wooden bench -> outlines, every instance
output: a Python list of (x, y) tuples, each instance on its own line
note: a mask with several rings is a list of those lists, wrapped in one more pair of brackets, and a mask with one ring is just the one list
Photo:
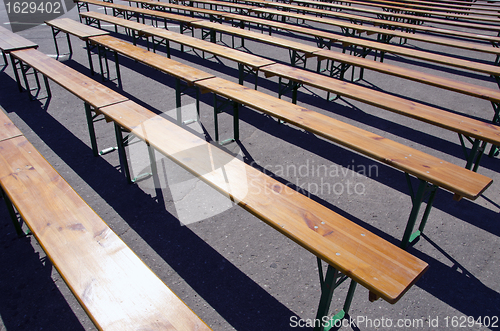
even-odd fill
[[(229, 198), (243, 208), (318, 257), (322, 293), (316, 318), (323, 320), (328, 315), (333, 289), (343, 281), (351, 277), (351, 283), (344, 306), (332, 319), (330, 325), (343, 318), (348, 312), (357, 282), (370, 291), (370, 301), (380, 297), (390, 303), (396, 303), (426, 270), (427, 264), (401, 250), (330, 210), (285, 185), (271, 178), (222, 150), (130, 100), (123, 103), (101, 108), (101, 112), (118, 126), (127, 130)], [(321, 259), (328, 264), (328, 271), (324, 277)], [(327, 325), (322, 323), (314, 329), (321, 330)]]
[[(429, 176), (430, 170), (439, 163), (445, 162), (414, 150), (410, 148), (406, 150), (401, 144), (394, 150), (393, 142), (385, 141), (382, 137), (373, 139), (371, 133), (358, 129), (333, 119), (268, 95), (219, 78), (206, 77), (202, 79), (194, 80), (193, 84), (205, 91), (209, 91), (233, 101), (234, 137), (228, 140), (239, 140), (238, 120), (238, 105), (242, 104), (271, 115), (337, 143), (397, 168), (415, 176), (421, 180), (421, 186), (427, 187), (428, 182), (433, 183), (431, 190), (433, 197), (438, 185), (456, 194), (456, 198), (466, 197), (470, 199), (475, 199), (491, 184), (491, 180), (483, 176), (470, 180), (469, 176), (475, 177), (472, 172), (454, 165), (447, 164), (446, 169)], [(135, 46), (116, 40), (108, 36), (89, 37), (92, 42), (109, 43), (111, 48), (129, 56), (135, 52), (142, 54), (143, 63), (147, 63), (146, 51), (139, 49)], [(405, 247), (418, 236), (419, 231), (412, 238), (411, 236), (423, 196), (419, 199), (413, 199), (413, 209), (417, 210), (415, 215), (411, 216), (401, 245)], [(475, 131), (485, 132), (491, 126), (487, 123), (477, 122), (468, 129), (471, 133)], [(223, 111), (214, 102), (215, 140), (219, 141), (217, 118), (217, 114)], [(419, 160), (414, 163), (407, 164), (404, 160), (399, 166), (395, 161), (412, 155), (418, 155)], [(493, 128), (492, 134), (496, 142), (500, 142), (500, 132), (499, 128)], [(466, 180), (460, 183), (456, 180), (452, 180), (449, 174)], [(428, 120), (438, 121), (439, 114), (435, 113), (434, 117), (428, 116)], [(450, 118), (445, 119), (449, 122), (454, 121), (460, 123), (460, 120)], [(423, 230), (427, 216), (423, 217), (421, 231)], [(432, 197), (427, 206), (429, 212), (432, 205)], [(351, 132), (348, 136), (336, 131)], [(358, 130), (358, 136), (349, 137)], [(441, 126), (445, 125), (445, 120), (441, 119)], [(127, 170), (127, 180), (131, 181)], [(471, 186), (470, 181), (478, 181)], [(398, 112), (405, 112), (402, 108)], [(416, 116), (416, 112), (411, 116)], [(123, 45), (121, 49), (119, 45)]]
[[(394, 10), (410, 11), (411, 13), (415, 9), (424, 10), (428, 12), (448, 12), (460, 15), (459, 17), (463, 18), (463, 14), (469, 16), (470, 14), (484, 16), (492, 16), (498, 18), (498, 11), (490, 9), (477, 9), (470, 6), (462, 6), (450, 5), (445, 8), (427, 5), (422, 2), (409, 4), (393, 1), (381, 1), (371, 2), (352, 0), (345, 0), (341, 2), (351, 5), (358, 5), (375, 7), (380, 8), (388, 8)], [(293, 2), (300, 3), (307, 5), (316, 5), (321, 6), (318, 2), (306, 0), (293, 0)], [(447, 15), (441, 14), (442, 16), (451, 17)], [(465, 19), (469, 19), (466, 16)]]
[[(428, 267), (426, 263), (376, 236), (341, 216), (240, 161), (236, 158), (133, 102), (129, 100), (98, 108), (99, 113), (115, 123), (115, 133), (123, 128), (145, 141), (148, 145), (163, 153), (253, 214), (317, 256), (321, 282), (321, 295), (317, 318), (322, 321), (328, 316), (333, 290), (347, 278), (351, 279), (348, 295), (342, 310), (334, 316), (331, 323), (341, 319), (348, 313), (357, 283), (368, 288), (370, 301), (382, 298), (393, 305), (421, 277)], [(91, 213), (90, 208), (77, 205), (76, 209), (87, 217), (95, 215), (91, 222), (79, 217), (69, 217), (67, 212), (61, 220), (50, 215), (38, 222), (29, 218), (24, 218), (28, 223), (39, 240), (48, 240), (73, 244), (78, 243), (77, 265), (85, 271), (79, 262), (86, 251), (107, 243), (113, 254), (111, 258), (103, 259), (107, 266), (114, 265), (112, 259), (125, 254), (125, 249), (119, 247), (120, 255), (116, 255), (117, 240), (111, 231), (96, 225), (99, 216)], [(30, 207), (16, 205), (17, 200), (8, 189), (11, 183), (20, 184), (19, 176), (26, 177), (30, 185), (41, 184), (34, 189), (45, 188), (34, 192), (34, 196), (50, 199), (51, 206), (63, 199), (66, 205), (73, 206), (71, 196), (53, 173), (40, 179), (31, 175), (34, 166), (38, 170), (40, 161), (9, 167), (3, 166), (0, 175), (3, 186), (18, 210), (33, 208), (37, 219), (48, 212), (43, 209), (43, 201), (32, 199), (25, 201)], [(172, 312), (166, 307), (160, 323), (153, 310), (149, 329), (165, 329), (171, 325), (178, 326), (178, 320), (186, 318), (193, 324), (185, 326), (186, 330), (201, 330), (206, 327), (200, 320), (188, 315), (181, 303), (157, 288), (157, 283), (141, 273), (139, 266), (132, 266), (132, 270), (137, 270), (133, 281), (138, 280), (150, 291), (160, 295), (171, 304), (174, 300), (176, 309)], [(107, 308), (114, 308), (108, 304), (95, 310), (86, 305), (91, 292), (104, 291), (108, 293), (118, 287), (123, 294), (122, 282), (112, 282), (116, 277), (116, 269), (107, 268), (113, 272), (115, 277), (108, 276), (103, 284), (85, 280), (82, 285), (69, 283), (76, 296), (83, 294), (82, 303), (97, 323), (106, 317)], [(75, 258), (70, 259), (65, 256), (74, 251), (60, 246), (53, 252), (48, 245), (47, 253), (62, 275), (70, 272), (65, 263), (75, 262)], [(121, 137), (116, 136), (122, 161), (126, 162)], [(4, 160), (5, 148), (0, 141), (0, 166)], [(75, 240), (62, 240), (51, 236), (71, 235)], [(142, 320), (135, 305), (126, 305), (134, 310), (136, 319)], [(328, 262), (328, 270), (324, 276), (321, 260)], [(242, 188), (246, 183), (254, 189), (248, 191)], [(135, 283), (126, 286), (128, 290), (135, 289)], [(128, 298), (120, 297), (120, 302), (130, 302)], [(128, 321), (120, 327), (137, 324)], [(151, 302), (146, 302), (141, 306), (150, 308)], [(96, 300), (91, 300), (89, 304), (97, 305)], [(96, 277), (95, 269), (89, 276)], [(325, 325), (320, 325), (317, 330), (322, 330)], [(62, 189), (67, 195), (58, 194)], [(30, 172), (30, 176), (23, 176), (25, 172)], [(47, 186), (57, 192), (48, 191)]]
[[(170, 42), (174, 42), (184, 46), (189, 47), (227, 59), (237, 62), (239, 67), (239, 82), (243, 83), (244, 73), (254, 72), (263, 66), (275, 63), (274, 61), (220, 45), (208, 42), (192, 37), (160, 28), (153, 27), (105, 14), (94, 12), (86, 12), (79, 15), (86, 20), (86, 24), (97, 24), (101, 21), (113, 24), (123, 27), (128, 30), (134, 32), (133, 35), (141, 35), (147, 38), (151, 37), (154, 51), (159, 45), (165, 45), (168, 58), (170, 55)], [(49, 24), (54, 24), (54, 20)], [(148, 42), (148, 50), (149, 48), (149, 40)]]
[[(415, 7), (411, 8), (404, 8), (387, 4), (380, 4), (370, 3), (369, 7), (375, 7), (379, 10), (370, 9), (366, 11), (366, 7), (351, 6), (354, 5), (358, 5), (367, 6), (362, 2), (352, 1), (348, 1), (347, 5), (341, 4), (342, 5), (331, 3), (321, 4), (316, 1), (304, 0), (293, 0), (292, 2), (304, 6), (313, 6), (322, 9), (344, 10), (348, 7), (352, 11), (359, 11), (372, 14), (381, 11), (398, 14), (406, 16), (395, 16), (398, 17), (407, 17), (407, 15), (430, 17), (434, 17), (465, 21), (473, 21), (481, 23), (485, 22), (494, 24), (499, 23), (498, 14), (492, 12), (484, 13), (473, 13), (465, 11), (455, 12), (453, 9), (448, 12), (442, 12), (429, 10), (425, 8), (419, 8)], [(467, 13), (467, 17), (463, 15)]]
[[(379, 42), (344, 36), (311, 28), (259, 19), (249, 17), (245, 19), (244, 16), (233, 14), (228, 15), (220, 14), (224, 18), (230, 18), (234, 20), (244, 20), (252, 23), (284, 30), (314, 37), (318, 42), (318, 46), (321, 48), (325, 47), (329, 49), (334, 42), (342, 43), (344, 50), (351, 46), (363, 48), (361, 52), (356, 52), (362, 57), (366, 57), (371, 50), (380, 51), (382, 62), (384, 53), (389, 53), (417, 59), (425, 61), (437, 63), (494, 76), (500, 76), (500, 66), (484, 64), (473, 61), (460, 59), (450, 56), (441, 55), (433, 53)], [(206, 12), (205, 8), (200, 10), (193, 7), (186, 6), (166, 5), (170, 8), (176, 8), (181, 7), (194, 12)], [(493, 54), (500, 55), (500, 48), (488, 47)], [(193, 27), (203, 23), (199, 21), (192, 23)], [(231, 29), (230, 34), (236, 34)], [(454, 41), (449, 41), (450, 45)]]
[(30, 41), (19, 35), (12, 32), (4, 27), (0, 26), (0, 49), (2, 53), (4, 61), (4, 66), (7, 66), (8, 64), (7, 56), (6, 55), (12, 51), (29, 48), (37, 48), (38, 46), (37, 44)]
[(26, 76), (27, 71), (31, 69), (35, 70), (35, 75), (40, 72), (44, 78), (49, 98), (50, 96), (50, 89), (47, 79), (49, 78), (56, 83), (84, 101), (85, 108), (89, 129), (91, 144), (94, 155), (102, 154), (108, 152), (108, 150), (99, 151), (96, 142), (93, 123), (95, 118), (92, 114), (97, 109), (104, 106), (129, 100), (127, 98), (71, 68), (66, 66), (54, 59), (48, 57), (44, 54), (34, 49), (28, 49), (11, 52), (12, 58), (16, 60), (14, 66), (16, 74), (19, 66), (24, 78), (26, 89), (30, 91), (29, 82)]
[[(13, 125), (10, 121), (5, 126), (7, 116), (0, 110), (0, 122), (5, 123), (0, 129), (0, 182), (6, 202), (10, 210), (14, 206), (57, 270), (98, 329), (103, 330), (125, 330), (129, 329), (142, 330), (211, 330), (208, 326), (166, 286), (87, 204), (38, 152), (23, 135), (19, 133), (12, 135)], [(20, 228), (16, 214), (12, 221)]]
[[(276, 75), (303, 84), (316, 87), (327, 91), (348, 97), (352, 95), (355, 99), (412, 117), (457, 132), (460, 138), (461, 144), (465, 148), (465, 141), (461, 138), (462, 133), (477, 140), (472, 144), (471, 152), (466, 155), (467, 163), (465, 168), (477, 170), (485, 145), (479, 146), (481, 140), (497, 145), (498, 139), (496, 127), (490, 128), (487, 124), (480, 122), (470, 124), (474, 126), (464, 130), (464, 126), (471, 121), (463, 117), (459, 120), (448, 119), (448, 112), (445, 112), (389, 95), (380, 96), (373, 93), (368, 89), (365, 90), (361, 87), (352, 87), (347, 94), (342, 83), (326, 77), (321, 77), (311, 72), (300, 70), (293, 70), (284, 66), (269, 66), (274, 63), (250, 54), (252, 63), (248, 63), (248, 55), (240, 56), (245, 53), (176, 33), (157, 28), (144, 29), (141, 25), (140, 33), (153, 36), (159, 36), (167, 40), (175, 41), (187, 46), (196, 48), (231, 59), (251, 68), (250, 70), (261, 70), (269, 76)], [(119, 24), (130, 29), (138, 27), (136, 22), (133, 26), (128, 25), (126, 20), (103, 14), (89, 12), (82, 13), (82, 17)], [(239, 83), (243, 85), (243, 71), (240, 65)], [(296, 85), (292, 86), (293, 94), (292, 101), (296, 102)], [(477, 124), (482, 126), (483, 137), (478, 136)], [(500, 101), (500, 93), (493, 90), (489, 93), (496, 94), (496, 98)], [(483, 88), (475, 87), (483, 97), (485, 94)], [(414, 109), (429, 109), (423, 112)], [(280, 70), (270, 69), (270, 67), (280, 68)], [(458, 122), (458, 126), (450, 124)], [(170, 54), (169, 47), (166, 54)], [(180, 99), (177, 104), (180, 108)], [(281, 96), (281, 83), (279, 93)], [(55, 21), (48, 24), (56, 24)], [(212, 44), (219, 47), (211, 47)], [(344, 83), (346, 87), (351, 86)], [(124, 51), (120, 52), (126, 55)]]
[[(250, 55), (255, 68), (253, 69), (262, 71), (267, 77), (280, 76), (280, 85), (279, 96), (289, 87), (293, 90), (292, 102), (296, 103), (297, 89), (299, 85), (307, 85), (350, 98), (426, 122), (458, 133), (464, 149), (465, 147), (461, 134), (476, 139), (471, 152), (466, 157), (467, 161), (466, 168), (477, 171), (484, 147), (480, 148), (480, 141), (490, 143), (494, 145), (500, 145), (500, 137), (498, 127), (482, 122), (449, 113), (435, 108), (366, 88), (345, 83), (333, 78), (300, 69), (274, 63), (275, 62)], [(140, 31), (144, 34), (156, 35), (166, 39), (176, 41), (190, 47), (200, 48), (204, 51), (211, 52), (213, 43), (206, 42), (195, 38), (157, 28), (144, 29), (143, 24)], [(107, 36), (92, 38), (93, 42), (126, 56), (130, 57), (147, 64), (149, 60), (144, 55), (144, 51), (134, 48), (129, 44), (115, 40)], [(217, 45), (216, 53), (237, 62), (245, 61), (246, 57), (238, 54), (247, 54), (236, 50)], [(132, 30), (132, 26), (126, 25), (129, 21), (103, 14), (89, 12), (81, 16), (117, 23)], [(174, 73), (163, 70), (178, 79), (190, 70)], [(296, 82), (296, 84), (288, 84), (282, 90), (281, 83), (281, 78)], [(152, 62), (160, 62), (162, 58), (154, 55), (150, 56), (156, 59)], [(58, 19), (46, 23), (57, 26)], [(180, 97), (178, 93), (176, 105), (180, 109)], [(244, 84), (240, 72), (239, 84)], [(134, 22), (133, 28), (137, 28), (139, 24)], [(200, 74), (199, 79), (208, 78)], [(189, 81), (194, 85), (194, 81), (192, 77)], [(249, 65), (248, 61), (242, 64)], [(500, 92), (496, 93), (500, 98)], [(179, 113), (178, 118), (183, 117)], [(215, 138), (218, 140), (218, 133)]]
[[(384, 21), (383, 25), (392, 25), (394, 21), (399, 21), (410, 22), (410, 24), (419, 25), (423, 22), (426, 22), (438, 24), (488, 31), (500, 32), (500, 26), (496, 25), (491, 25), (477, 23), (465, 22), (457, 20), (451, 20), (428, 17), (377, 11), (365, 8), (330, 4), (330, 6), (337, 6), (337, 8), (344, 9), (351, 11), (356, 11), (363, 14), (376, 15), (377, 18)], [(296, 5), (287, 4), (276, 2), (261, 0), (250, 0), (251, 3), (261, 3), (268, 7), (271, 7), (283, 10), (292, 11), (292, 10), (301, 13), (312, 13), (329, 17), (329, 16), (340, 17), (339, 13), (337, 11), (318, 9)], [(341, 16), (352, 15), (353, 20), (358, 18), (356, 17), (363, 17), (362, 15), (344, 14)]]

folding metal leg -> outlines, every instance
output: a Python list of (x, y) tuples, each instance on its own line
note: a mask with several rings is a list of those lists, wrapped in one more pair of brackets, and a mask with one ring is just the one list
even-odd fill
[[(58, 58), (60, 57), (60, 53), (57, 41), (57, 35), (62, 32), (64, 33), (63, 31), (56, 28), (57, 27), (52, 26), (52, 32), (55, 46), (57, 57)], [(69, 55), (69, 58), (71, 58), (73, 53), (72, 46), (69, 33), (66, 33), (66, 37), (68, 45), (69, 53), (62, 55)]]
[[(218, 100), (218, 96), (214, 93), (214, 113), (215, 135), (215, 141), (220, 143), (222, 145), (238, 140), (239, 140), (239, 104), (238, 102), (225, 99), (219, 104)], [(225, 108), (229, 105), (231, 102), (233, 110), (233, 137), (220, 142), (219, 141), (218, 118), (218, 114), (225, 112)]]
[(291, 65), (295, 67), (299, 66), (306, 67), (307, 54), (300, 54), (295, 50), (289, 50), (290, 59)]
[[(496, 125), (500, 124), (500, 107), (499, 103), (493, 102), (492, 103), (492, 104), (494, 112), (494, 116), (492, 120), (492, 123)], [(491, 150), (490, 148), (489, 156), (492, 157), (496, 155), (499, 151), (499, 146), (492, 145)]]
[(279, 78), (279, 83), (278, 96), (281, 100), (281, 96), (291, 90), (292, 92), (292, 103), (295, 104), (297, 103), (297, 98), (298, 88), (302, 86), (302, 84), (300, 84), (294, 81), (290, 80), (285, 84), (282, 82), (284, 78), (280, 77)]
[(117, 149), (117, 147), (111, 147), (104, 149), (100, 152), (98, 149), (95, 131), (94, 124), (97, 121), (96, 118), (101, 115), (97, 113), (93, 114), (92, 113), (92, 112), (96, 112), (92, 109), (91, 105), (85, 102), (84, 104), (85, 106), (86, 117), (87, 121), (90, 139), (92, 151), (93, 151), (93, 155), (97, 157), (97, 156), (106, 154), (111, 152)]
[[(102, 78), (103, 81), (107, 80), (111, 80), (111, 78), (108, 59), (107, 56), (107, 48), (99, 45), (98, 48), (99, 61)], [(123, 89), (119, 64), (119, 59), (118, 54), (116, 51), (112, 51), (113, 55), (114, 55), (116, 75), (117, 84), (119, 88)], [(103, 61), (103, 59), (106, 67), (106, 71), (104, 71)]]
[[(39, 99), (51, 99), (51, 92), (49, 83), (47, 77), (42, 74), (46, 90), (47, 95), (43, 98), (39, 98), (39, 94), (41, 90), (41, 86), (40, 81), (38, 75), (38, 71), (26, 64), (19, 60), (16, 60), (12, 55), (11, 58), (15, 75), (18, 86), (20, 92), (23, 92), (23, 88), (20, 79), (17, 66), (19, 65), (20, 70), (23, 78), (26, 90), (28, 91), (29, 97), (31, 101)], [(36, 84), (36, 88), (30, 88), (29, 80), (28, 79), (28, 75), (33, 75), (35, 79)], [(37, 92), (34, 95), (30, 92), (35, 91)], [(30, 69), (32, 69), (33, 73), (29, 73)]]
[(464, 136), (459, 133), (459, 137), (462, 147), (464, 153), (467, 161), (465, 168), (472, 171), (477, 172), (480, 162), (486, 148), (487, 143), (478, 139), (472, 140), (470, 137), (466, 136), (465, 137), (472, 145), (472, 146), (469, 152), (465, 146)]
[(114, 124), (116, 140), (117, 143), (120, 162), (120, 166), (123, 173), (124, 171), (128, 184), (132, 183), (132, 181), (128, 164), (126, 153), (124, 146), (125, 146), (121, 127), (115, 122)]
[(7, 195), (1, 187), (0, 188), (0, 194), (4, 200), (10, 216), (16, 231), (18, 237), (22, 237), (23, 236), (28, 235), (32, 232), (28, 229), (25, 233), (22, 229), (20, 222), (20, 220), (16, 212), (12, 203)]
[(6, 54), (6, 53), (0, 50), (0, 52), (2, 52), (2, 54), (4, 62), (2, 65), (4, 68), (2, 68), (2, 70), (8, 66), (8, 60)]
[(22, 66), (22, 62), (14, 57), (13, 57), (11, 53), (10, 58), (11, 56), (11, 61), (13, 68), (14, 73), (16, 80), (18, 86), (19, 92), (23, 92), (23, 89), (21, 83), (20, 78), (17, 67), (18, 63), (21, 67)]
[(239, 83), (240, 85), (244, 85), (244, 80), (246, 76), (254, 75), (255, 77), (254, 85), (254, 89), (257, 90), (258, 80), (258, 69), (255, 69), (249, 66), (247, 66), (241, 63), (238, 63), (239, 77)]
[(343, 309), (329, 320), (325, 317), (328, 315), (334, 290), (344, 282), (348, 277), (329, 265), (328, 266), (327, 272), (325, 277), (323, 277), (323, 271), (322, 262), (318, 257), (318, 267), (320, 279), (321, 293), (320, 301), (315, 321), (314, 331), (325, 331), (329, 330), (338, 323), (337, 321), (341, 320), (348, 314), (352, 301), (357, 284), (353, 279), (351, 281), (346, 299), (343, 306)]
[[(175, 81), (176, 98), (176, 102), (177, 120), (178, 124), (189, 124), (198, 121), (200, 112), (199, 95), (199, 89), (196, 87), (185, 84), (185, 86), (182, 86), (180, 78), (176, 78)], [(181, 107), (182, 107), (181, 103), (181, 99), (182, 95), (187, 94), (186, 90), (190, 88), (195, 88), (196, 90), (196, 103), (197, 117), (196, 119), (182, 120), (182, 114)]]
[[(410, 195), (412, 202), (412, 208), (401, 244), (401, 248), (406, 249), (415, 239), (419, 238), (425, 227), (428, 217), (429, 216), (438, 186), (429, 183), (419, 178), (420, 183), (416, 194), (415, 195), (411, 183), (410, 176), (405, 172), (410, 191)], [(413, 229), (415, 225), (422, 204), (426, 196), (428, 193), (428, 198), (427, 205), (425, 210), (418, 230), (413, 233)]]

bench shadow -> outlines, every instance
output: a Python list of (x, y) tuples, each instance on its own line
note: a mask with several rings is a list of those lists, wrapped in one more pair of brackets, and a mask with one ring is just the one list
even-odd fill
[[(102, 158), (93, 158), (91, 149), (50, 115), (41, 110), (39, 102), (29, 102), (24, 94), (19, 94), (15, 81), (3, 75), (1, 82), (7, 93), (0, 96), (0, 104), (7, 113), (15, 113), (30, 129), (104, 200), (175, 272), (221, 316), (237, 330), (273, 329), (280, 330), (294, 330), (290, 325), (290, 318), (297, 315), (280, 302), (185, 226), (181, 226), (178, 220), (162, 204), (135, 185), (127, 184), (124, 175)], [(54, 311), (36, 306), (37, 314), (54, 315)], [(2, 319), (9, 314), (9, 310), (0, 304)], [(7, 316), (7, 326), (20, 322)], [(71, 322), (77, 331), (81, 327), (76, 319)], [(86, 123), (81, 122), (81, 130), (86, 132)], [(43, 293), (42, 287), (33, 291), (37, 293)], [(31, 268), (22, 271), (35, 274)], [(73, 317), (64, 318), (57, 314), (59, 318), (68, 320)], [(59, 329), (68, 329), (69, 324)], [(72, 310), (66, 307), (70, 316)], [(51, 282), (49, 274), (46, 281)], [(168, 285), (169, 279), (163, 279)]]

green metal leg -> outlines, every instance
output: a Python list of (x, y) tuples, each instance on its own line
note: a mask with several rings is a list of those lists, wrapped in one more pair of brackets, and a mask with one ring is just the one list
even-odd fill
[[(410, 190), (410, 194), (412, 202), (412, 208), (403, 237), (400, 247), (406, 249), (415, 239), (419, 238), (425, 227), (438, 187), (427, 182), (421, 179), (420, 180), (419, 186), (416, 194), (414, 194), (409, 175), (405, 173)], [(413, 229), (416, 223), (420, 208), (425, 198), (426, 194), (429, 194), (426, 208), (425, 210), (418, 230), (413, 233)]]
[[(226, 100), (219, 105), (218, 98), (216, 94), (214, 94), (214, 115), (215, 137), (215, 141), (222, 145), (238, 140), (239, 140), (239, 103), (234, 101)], [(218, 115), (224, 111), (224, 109), (230, 101), (232, 103), (233, 113), (233, 137), (225, 140), (219, 143)]]
[(126, 153), (124, 146), (124, 144), (121, 127), (116, 123), (114, 123), (115, 133), (117, 143), (120, 162), (120, 165), (122, 170), (125, 174), (127, 181), (129, 184), (133, 182), (130, 174)]
[(327, 271), (325, 278), (323, 279), (322, 261), (318, 258), (318, 266), (320, 278), (321, 290), (321, 297), (316, 317), (314, 331), (325, 331), (329, 330), (334, 326), (348, 314), (352, 301), (357, 284), (353, 279), (351, 281), (346, 299), (343, 306), (343, 309), (330, 319), (328, 321), (327, 317), (329, 312), (334, 290), (344, 282), (348, 277), (329, 265)]
[(0, 189), (0, 193), (5, 202), (10, 216), (16, 231), (18, 237), (22, 237), (23, 236), (28, 235), (31, 233), (28, 229), (26, 232), (23, 231), (16, 212), (15, 213), (14, 207), (7, 195), (1, 187)]
[(87, 121), (89, 132), (92, 150), (95, 157), (96, 155), (96, 158), (99, 154), (95, 133), (94, 124), (91, 107), (90, 104), (89, 104), (85, 102), (85, 109)]
[(465, 136), (466, 139), (472, 144), (470, 151), (467, 151), (463, 137), (463, 135), (459, 133), (459, 137), (463, 151), (465, 155), (467, 162), (465, 168), (472, 171), (477, 172), (480, 162), (486, 148), (487, 143), (478, 139), (473, 140), (469, 137)]

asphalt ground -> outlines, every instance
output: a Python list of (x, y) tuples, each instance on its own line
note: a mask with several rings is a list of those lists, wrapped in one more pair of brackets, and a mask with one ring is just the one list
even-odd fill
[[(305, 250), (159, 155), (157, 159), (164, 175), (161, 192), (154, 188), (151, 177), (129, 186), (120, 170), (117, 152), (98, 157), (92, 155), (83, 102), (52, 82), (51, 100), (28, 101), (27, 93), (19, 93), (10, 64), (0, 72), (0, 106), (38, 150), (81, 196), (166, 284), (214, 330), (295, 330), (315, 317), (320, 291), (316, 258)], [(453, 201), (451, 193), (439, 189), (423, 237), (408, 251), (431, 265), (426, 273), (395, 306), (382, 301), (369, 303), (367, 290), (359, 286), (350, 311), (351, 323), (344, 330), (449, 330), (496, 330), (500, 324), (500, 216), (500, 161), (498, 157), (483, 157), (479, 172), (493, 179), (493, 185), (477, 200)], [(248, 108), (240, 109), (240, 142), (224, 146), (244, 161), (278, 179), (396, 245), (401, 239), (412, 205), (404, 173)], [(5, 206), (0, 203), (0, 330), (95, 330), (94, 326), (33, 237), (17, 238)], [(298, 96), (299, 104), (459, 165), (464, 165), (463, 154), (457, 135), (424, 123), (344, 98), (331, 102), (325, 100), (326, 92), (301, 88)], [(491, 104), (487, 101), (367, 71), (360, 84), (489, 122), (493, 115)], [(123, 91), (112, 80), (103, 83), (152, 110), (175, 119), (175, 79), (120, 56)], [(386, 54), (384, 61), (491, 88), (498, 88), (492, 77)], [(237, 83), (237, 64), (226, 60), (206, 59), (193, 52), (182, 52), (174, 45), (171, 58)], [(187, 124), (185, 128), (213, 140), (214, 128), (211, 93), (201, 96), (201, 123)], [(37, 44), (43, 53), (54, 56), (55, 52), (51, 29), (42, 25), (18, 33)], [(90, 76), (85, 43), (72, 36), (73, 56), (59, 58), (63, 63)], [(493, 63), (494, 56), (410, 41), (409, 46), (489, 63)], [(255, 54), (288, 63), (288, 51), (246, 40), (245, 47)], [(149, 171), (144, 146), (139, 143), (128, 147), (134, 175)], [(101, 121), (96, 124), (98, 143), (101, 149), (115, 144), (112, 124)], [(277, 96), (278, 79), (265, 79), (261, 74), (258, 90)], [(233, 132), (231, 114), (220, 114), (221, 138), (229, 138)], [(342, 306), (348, 284), (344, 284), (334, 293), (332, 314)], [(183, 96), (183, 115), (193, 111), (194, 95)], [(274, 34), (314, 45), (314, 40), (282, 32)], [(4, 5), (0, 3), (0, 18), (5, 27), (9, 26)], [(131, 41), (122, 29), (117, 35), (110, 26), (105, 26), (116, 37)], [(79, 19), (74, 8), (64, 16)], [(316, 59), (308, 59), (308, 68), (316, 68)], [(171, 24), (168, 28), (175, 31), (179, 27)], [(116, 73), (111, 61), (111, 76)], [(65, 49), (65, 39), (58, 42)], [(98, 73), (93, 79), (102, 80)]]

